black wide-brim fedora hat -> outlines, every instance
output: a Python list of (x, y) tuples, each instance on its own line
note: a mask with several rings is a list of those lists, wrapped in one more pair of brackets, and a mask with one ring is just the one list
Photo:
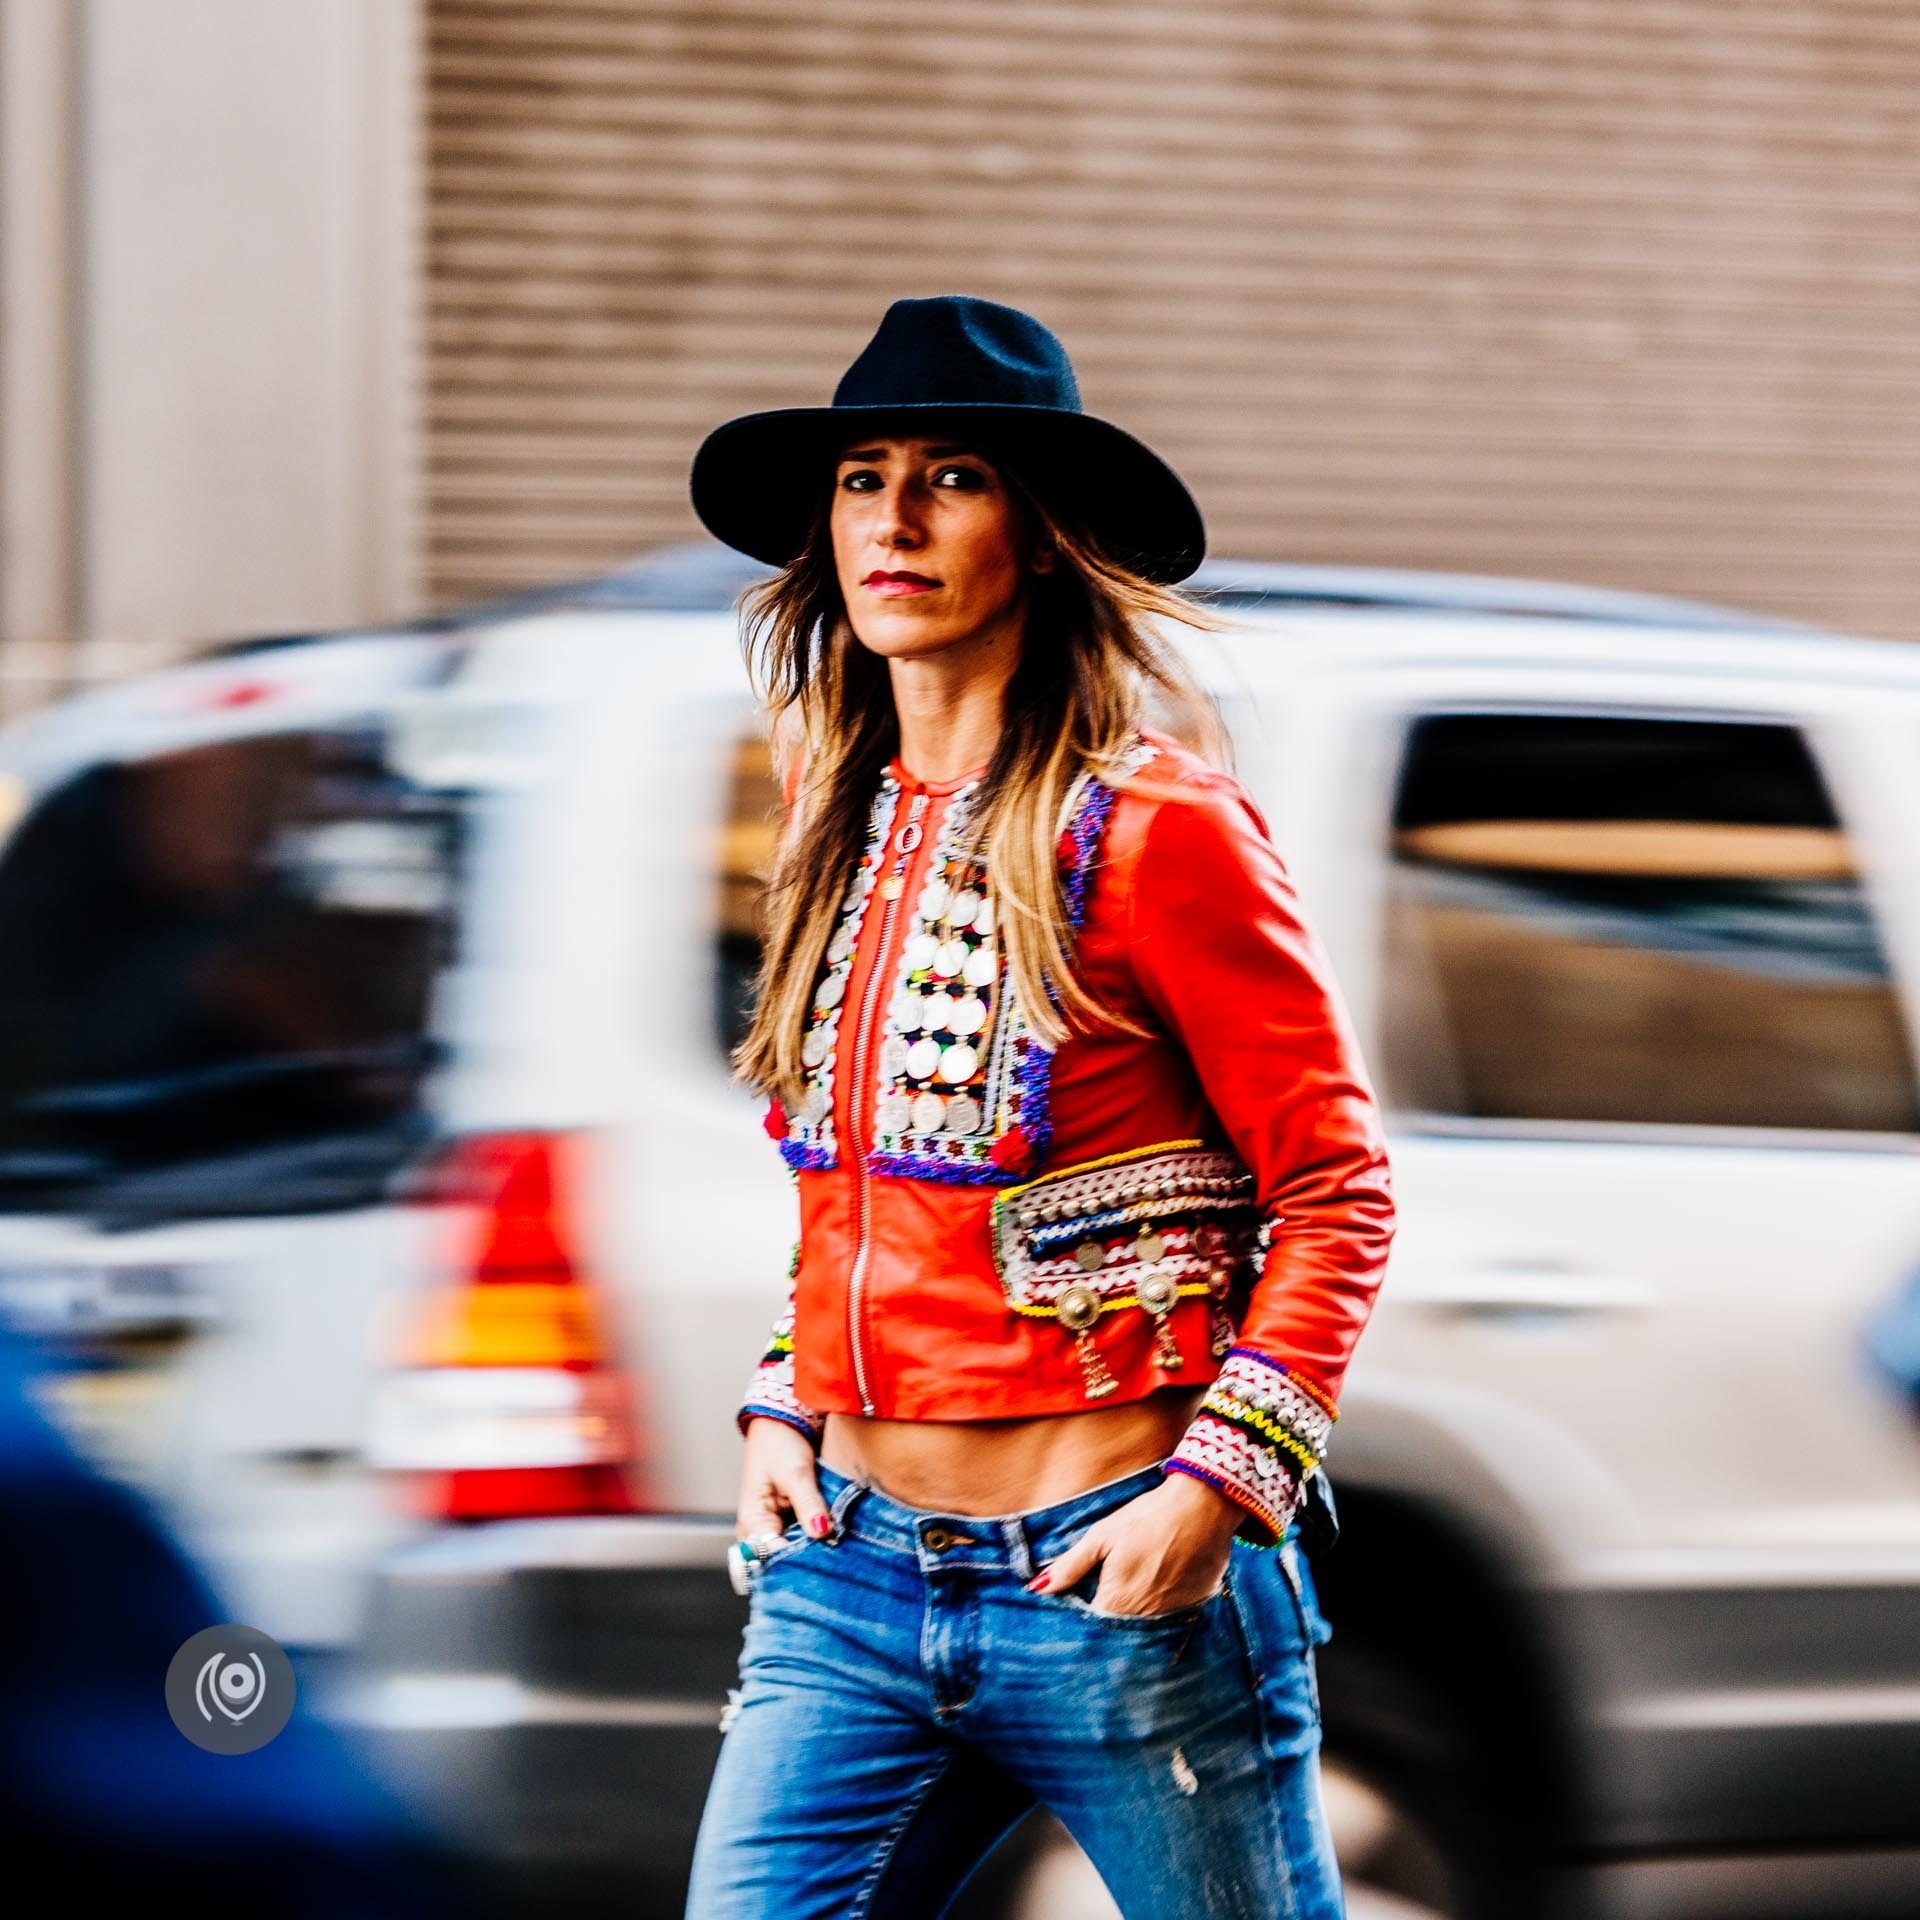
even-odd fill
[(1204, 558), (1206, 533), (1200, 509), (1174, 469), (1136, 437), (1083, 410), (1071, 363), (1059, 339), (1031, 315), (984, 299), (948, 295), (894, 301), (872, 339), (842, 376), (830, 406), (787, 408), (741, 415), (712, 430), (698, 450), (691, 471), (692, 504), (705, 526), (726, 544), (770, 565), (786, 567), (802, 552), (839, 453), (865, 436), (949, 434), (1007, 462), (1055, 509), (1079, 522), (1113, 560), (1162, 585), (1188, 578)]

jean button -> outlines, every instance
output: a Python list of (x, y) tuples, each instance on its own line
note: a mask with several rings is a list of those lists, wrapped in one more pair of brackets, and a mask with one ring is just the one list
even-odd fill
[(934, 1525), (927, 1528), (922, 1536), (927, 1549), (937, 1554), (946, 1551), (954, 1542), (955, 1537), (950, 1531), (939, 1525)]

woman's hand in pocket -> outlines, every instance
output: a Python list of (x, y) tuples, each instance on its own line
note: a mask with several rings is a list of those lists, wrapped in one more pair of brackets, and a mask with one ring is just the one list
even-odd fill
[(791, 1515), (814, 1539), (825, 1537), (832, 1523), (818, 1484), (813, 1447), (807, 1436), (783, 1420), (761, 1415), (748, 1421), (736, 1518), (736, 1538), (747, 1540), (783, 1533)]
[(1077, 1584), (1097, 1562), (1102, 1567), (1093, 1605), (1098, 1612), (1147, 1615), (1171, 1612), (1208, 1600), (1222, 1586), (1241, 1509), (1189, 1475), (1176, 1473), (1091, 1524), (1031, 1582), (1036, 1591), (1063, 1592)]

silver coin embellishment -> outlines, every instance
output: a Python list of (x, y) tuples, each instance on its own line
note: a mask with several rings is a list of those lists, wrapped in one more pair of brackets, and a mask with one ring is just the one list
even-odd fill
[(986, 1003), (976, 994), (970, 993), (952, 1003), (946, 1017), (948, 1030), (960, 1036), (976, 1034), (985, 1026), (987, 1017)]
[(939, 945), (932, 962), (932, 970), (938, 977), (949, 979), (959, 974), (968, 961), (968, 950), (961, 941), (949, 940)]
[(1074, 1248), (1074, 1262), (1084, 1271), (1096, 1271), (1104, 1265), (1106, 1257), (1105, 1250), (1096, 1240), (1084, 1240)]
[(923, 1133), (938, 1131), (945, 1116), (945, 1102), (940, 1095), (928, 1092), (915, 1096), (912, 1105), (912, 1126), (914, 1131)]
[(843, 925), (836, 932), (831, 941), (827, 950), (827, 958), (835, 964), (848, 958), (853, 951), (854, 941), (851, 931)]
[(821, 983), (816, 996), (817, 1003), (822, 1009), (830, 1010), (838, 1006), (845, 996), (847, 977), (843, 971), (835, 970), (827, 975)]
[(883, 1044), (880, 1055), (880, 1072), (882, 1077), (888, 1080), (896, 1078), (905, 1071), (909, 1050), (908, 1041), (896, 1035), (887, 1037)]
[(983, 1115), (980, 1103), (967, 1094), (954, 1095), (948, 1102), (945, 1122), (947, 1132), (955, 1134), (972, 1134), (978, 1131)]
[(817, 1126), (826, 1115), (830, 1105), (829, 1096), (823, 1091), (815, 1087), (804, 1094), (800, 1107), (799, 1116), (808, 1126)]
[(995, 954), (991, 946), (983, 945), (974, 949), (966, 958), (963, 967), (958, 970), (967, 986), (983, 987), (991, 984), (995, 978), (996, 966)]
[(915, 973), (927, 971), (940, 949), (940, 943), (931, 933), (917, 933), (906, 942), (905, 957), (908, 970)]
[(911, 1112), (911, 1099), (904, 1093), (893, 1093), (885, 1096), (878, 1102), (875, 1111), (876, 1124), (881, 1132), (892, 1134), (904, 1131), (908, 1124)]
[(969, 889), (961, 892), (952, 900), (949, 910), (950, 924), (958, 931), (974, 924), (976, 914), (982, 903), (982, 895)]
[(801, 1051), (803, 1063), (810, 1068), (818, 1066), (825, 1057), (829, 1047), (828, 1035), (823, 1029), (815, 1028), (804, 1037)]
[(976, 931), (985, 937), (993, 932), (995, 920), (994, 904), (991, 896), (983, 896), (973, 916), (973, 925)]
[(912, 1079), (923, 1080), (931, 1078), (940, 1064), (942, 1050), (935, 1040), (924, 1038), (913, 1043), (907, 1053), (906, 1072)]
[(951, 1086), (963, 1084), (972, 1078), (978, 1066), (978, 1051), (971, 1045), (958, 1042), (944, 1049), (939, 1058), (939, 1076)]
[(925, 886), (919, 900), (919, 914), (924, 920), (935, 921), (940, 920), (947, 908), (949, 891), (944, 881), (934, 879)]
[(899, 1032), (910, 1036), (919, 1031), (923, 1024), (921, 996), (910, 991), (904, 991), (897, 995), (892, 1003), (891, 1018), (894, 1026)]

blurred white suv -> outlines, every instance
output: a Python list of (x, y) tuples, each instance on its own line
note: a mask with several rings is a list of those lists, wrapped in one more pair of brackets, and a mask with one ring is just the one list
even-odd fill
[[(336, 1698), (472, 1845), (533, 1884), (675, 1911), (738, 1650), (742, 1613), (723, 1572), (739, 1456), (732, 1411), (784, 1285), (793, 1203), (750, 1097), (727, 1077), (756, 957), (752, 911), (778, 799), (751, 711), (729, 607), (751, 569), (700, 547), (469, 617), (378, 633), (237, 648), (75, 703), (0, 734), (12, 832), (0, 850), (0, 1298), (63, 1344), (62, 1416), (172, 1509), (244, 1619), (304, 1648), (353, 1652)], [(1202, 578), (1240, 625), (1181, 645), (1223, 706), (1239, 761), (1332, 956), (1387, 1109), (1401, 1228), (1328, 1462), (1342, 1536), (1317, 1563), (1328, 1784), (1356, 1911), (1601, 1916), (1910, 1915), (1920, 1908), (1920, 1427), (1862, 1355), (1861, 1329), (1920, 1255), (1920, 653), (1691, 605), (1512, 581), (1215, 563)], [(1029, 1907), (1058, 1831), (1035, 1821), (964, 1897), (980, 1913)]]

